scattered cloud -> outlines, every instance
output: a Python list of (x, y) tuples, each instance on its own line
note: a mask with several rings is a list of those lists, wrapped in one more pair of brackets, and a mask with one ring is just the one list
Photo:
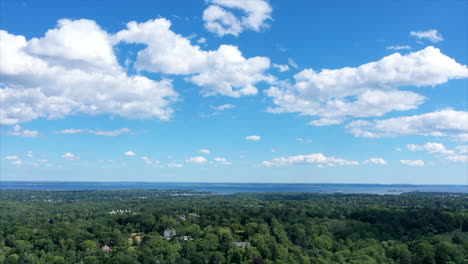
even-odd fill
[(311, 121), (308, 123), (309, 125), (318, 126), (324, 126), (335, 125), (340, 124), (344, 122), (344, 120), (339, 118), (322, 118), (317, 120)]
[(175, 163), (171, 163), (166, 166), (174, 168), (180, 168), (185, 166), (182, 164)]
[(256, 135), (252, 135), (250, 136), (246, 136), (245, 138), (246, 140), (257, 141), (261, 140), (261, 137)]
[(412, 31), (411, 30), (410, 35), (415, 37), (419, 39), (424, 39), (428, 40), (433, 43), (435, 43), (440, 42), (444, 40), (441, 33), (437, 32), (439, 31), (435, 29), (430, 29), (432, 30), (422, 31)]
[[(16, 125), (11, 129), (13, 130), (8, 131), (7, 134), (12, 136), (29, 137), (33, 138), (35, 137), (39, 137), (40, 135), (40, 133), (38, 131), (32, 130), (23, 129), (20, 125)], [(0, 118), (1, 120), (1, 115)]]
[(316, 154), (305, 155), (301, 155), (286, 157), (276, 158), (269, 161), (262, 161), (262, 165), (267, 167), (280, 166), (299, 164), (316, 164), (323, 165), (331, 167), (345, 165), (359, 165), (358, 161), (346, 161), (348, 160), (332, 157), (327, 157), (321, 153), (314, 153)]
[(285, 72), (290, 70), (288, 69), (290, 69), (288, 65), (273, 64), (272, 66), (275, 68), (276, 68), (281, 72)]
[(141, 158), (145, 163), (149, 165), (158, 164), (160, 163), (160, 161), (151, 159), (152, 158), (145, 157), (141, 157)]
[(207, 41), (206, 38), (202, 37), (198, 39), (197, 42), (199, 44), (206, 44)]
[(130, 150), (131, 151), (129, 151), (122, 153), (126, 156), (136, 156), (136, 153), (135, 152)]
[(69, 152), (66, 153), (61, 156), (63, 159), (72, 160), (79, 160), (80, 158), (81, 157), (77, 156), (76, 155)]
[(27, 152), (26, 156), (32, 158), (33, 156), (33, 150), (32, 152), (31, 150)]
[(453, 163), (468, 163), (468, 155), (450, 155), (452, 156), (447, 156), (445, 159), (450, 162)]
[(137, 44), (144, 44), (148, 47), (138, 52), (135, 69), (167, 74), (187, 75), (185, 80), (193, 83), (198, 86), (202, 87), (201, 93), (205, 96), (221, 95), (235, 97), (254, 95), (258, 93), (255, 84), (262, 81), (272, 82), (275, 78), (264, 73), (270, 66), (270, 58), (262, 57), (245, 58), (236, 46), (228, 45), (221, 45), (217, 50), (205, 51), (191, 44), (189, 39), (177, 34), (170, 30), (171, 22), (163, 18), (161, 18), (141, 23), (133, 21), (127, 24), (127, 29), (118, 32), (114, 37), (114, 41)]
[[(424, 96), (411, 91), (396, 89), (405, 86), (433, 86), (444, 83), (452, 79), (468, 78), (468, 66), (459, 64), (451, 58), (441, 53), (439, 49), (429, 46), (422, 50), (403, 55), (395, 53), (385, 57), (378, 61), (367, 63), (355, 68), (347, 67), (333, 70), (325, 69), (319, 72), (310, 69), (306, 69), (294, 75), (295, 83), (281, 88), (273, 86), (265, 91), (266, 95), (272, 98), (274, 106), (266, 110), (272, 113), (297, 113), (308, 116), (316, 116), (333, 120), (338, 120), (347, 117), (366, 117), (381, 116), (392, 111), (403, 111), (415, 109), (426, 100)], [(326, 123), (317, 121), (318, 125)]]
[[(225, 35), (230, 35), (237, 36), (245, 30), (250, 30), (259, 31), (263, 28), (267, 27), (266, 21), (271, 20), (271, 15), (272, 9), (268, 2), (263, 0), (258, 0), (254, 1), (248, 0), (238, 0), (234, 1), (224, 0), (208, 0), (209, 6), (203, 11), (203, 20), (205, 23), (205, 28), (209, 31), (221, 37)], [(232, 12), (225, 9), (227, 8), (242, 12), (242, 16), (238, 17)]]
[(199, 156), (196, 157), (191, 157), (185, 160), (186, 164), (187, 163), (204, 164), (205, 163), (208, 161), (205, 157)]
[(7, 160), (16, 160), (21, 159), (17, 156), (5, 156), (4, 159)]
[(407, 45), (403, 45), (399, 46), (387, 46), (386, 49), (389, 50), (408, 50), (412, 49), (412, 47)]
[(372, 138), (389, 137), (409, 135), (440, 136), (447, 136), (454, 137), (468, 132), (468, 112), (462, 111), (457, 111), (450, 109), (446, 109), (444, 110), (418, 115), (398, 117), (394, 118), (370, 121), (360, 120), (356, 120), (349, 123), (346, 127), (348, 131), (358, 137), (367, 137)]
[(313, 141), (311, 139), (299, 137), (295, 139), (297, 140), (296, 141), (302, 142), (305, 143), (310, 143)]
[(206, 154), (211, 154), (211, 151), (208, 149), (201, 149), (197, 152), (201, 153)]
[(231, 104), (222, 104), (224, 105), (217, 106), (213, 106), (212, 108), (218, 111), (223, 111), (227, 109), (231, 109), (236, 107), (235, 105)]
[(435, 155), (453, 155), (455, 152), (453, 150), (449, 150), (442, 144), (440, 143), (430, 142), (423, 145), (407, 144), (407, 149), (414, 151), (423, 150)]
[(103, 136), (118, 136), (122, 134), (131, 132), (131, 130), (127, 128), (122, 128), (120, 129), (107, 131), (99, 130), (78, 129), (66, 129), (58, 131), (57, 131), (54, 133), (61, 134), (71, 134), (86, 133)]
[(10, 163), (11, 164), (15, 166), (20, 166), (24, 163), (22, 161), (18, 159), (19, 160), (15, 160)]
[(447, 149), (443, 144), (434, 142), (430, 142), (423, 145), (407, 144), (407, 148), (412, 151), (424, 150), (431, 154), (439, 157), (443, 157), (447, 161), (454, 163), (466, 163), (468, 160), (468, 155), (466, 155), (468, 148), (467, 146), (460, 146), (456, 147), (458, 154), (456, 151)]
[(458, 134), (452, 135), (450, 136), (453, 141), (468, 142), (468, 133), (461, 133), (463, 134)]
[(57, 28), (51, 29), (42, 37), (28, 40), (23, 35), (13, 35), (1, 29), (2, 48), (0, 52), (0, 76), (2, 88), (0, 90), (0, 123), (8, 125), (31, 121), (38, 118), (56, 119), (78, 114), (96, 115), (101, 114), (119, 115), (128, 118), (157, 118), (163, 120), (167, 120), (171, 118), (173, 111), (170, 105), (177, 100), (177, 93), (173, 90), (171, 80), (163, 79), (158, 82), (138, 74), (129, 76), (118, 63), (113, 48), (114, 44), (111, 40), (111, 36), (97, 25), (94, 21), (85, 19), (75, 20), (63, 19), (58, 21)]
[(299, 66), (292, 58), (288, 58), (288, 64), (295, 69), (298, 69), (299, 67)]
[(388, 165), (388, 164), (384, 159), (380, 158), (373, 158), (369, 159), (363, 162), (365, 164), (369, 164), (384, 165)]
[(400, 160), (400, 163), (411, 166), (423, 166), (425, 165), (424, 161), (420, 160)]
[(229, 161), (226, 158), (222, 157), (216, 157), (218, 158), (214, 158), (215, 164), (226, 165), (230, 165), (233, 163)]
[(458, 150), (458, 153), (463, 154), (468, 154), (468, 145), (463, 145), (465, 146), (458, 146), (454, 147)]

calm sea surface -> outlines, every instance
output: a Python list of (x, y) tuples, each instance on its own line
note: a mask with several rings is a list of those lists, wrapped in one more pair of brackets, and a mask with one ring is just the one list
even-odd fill
[(357, 193), (380, 194), (398, 194), (415, 191), (424, 192), (459, 192), (468, 193), (468, 185), (409, 185), (397, 184), (393, 185), (375, 184), (306, 184), (262, 183), (184, 183), (152, 182), (24, 182), (0, 181), (0, 190), (101, 190), (114, 190), (137, 189), (172, 189), (206, 191), (215, 192), (221, 194), (229, 194), (243, 192), (308, 192), (331, 193)]

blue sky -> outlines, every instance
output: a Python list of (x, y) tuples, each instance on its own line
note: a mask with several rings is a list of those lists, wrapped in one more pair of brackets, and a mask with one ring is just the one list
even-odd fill
[(208, 0), (204, 1), (85, 1), (2, 1), (0, 51), (0, 155), (1, 159), (0, 180), (250, 182), (468, 184), (468, 88), (467, 1), (263, 1)]

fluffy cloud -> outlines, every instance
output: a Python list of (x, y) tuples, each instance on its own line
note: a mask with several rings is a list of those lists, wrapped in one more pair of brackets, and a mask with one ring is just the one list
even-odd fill
[(369, 159), (365, 161), (364, 160), (364, 164), (373, 164), (382, 165), (386, 165), (388, 164), (384, 159), (380, 158), (372, 158), (370, 159)]
[(424, 161), (420, 160), (400, 160), (400, 163), (411, 166), (423, 166), (425, 165)]
[(261, 137), (256, 135), (252, 135), (250, 136), (246, 136), (245, 138), (246, 140), (257, 141), (261, 140)]
[(127, 128), (122, 128), (122, 129), (106, 131), (98, 130), (78, 129), (66, 129), (58, 131), (57, 131), (54, 133), (61, 134), (71, 134), (86, 133), (103, 136), (117, 136), (125, 133), (129, 133), (131, 130)]
[(330, 167), (346, 165), (359, 165), (358, 161), (346, 161), (348, 160), (332, 157), (327, 157), (321, 153), (314, 153), (316, 154), (305, 155), (301, 155), (286, 157), (275, 158), (270, 161), (263, 161), (261, 164), (267, 167), (277, 166), (281, 166), (299, 164), (315, 164), (328, 166)]
[(207, 149), (201, 149), (197, 152), (201, 153), (208, 154), (212, 153), (211, 152), (211, 151)]
[(110, 36), (97, 25), (94, 21), (82, 19), (73, 21), (69, 20), (60, 20), (57, 27), (48, 31), (44, 37), (27, 40), (24, 36), (11, 34), (0, 29), (0, 37), (2, 41), (2, 49), (0, 49), (0, 86), (0, 123), (5, 124), (14, 124), (40, 118), (62, 118), (68, 115), (79, 114), (97, 115), (102, 114), (112, 114), (130, 118), (158, 118), (164, 120), (170, 119), (173, 111), (169, 105), (177, 99), (177, 93), (173, 90), (171, 81), (166, 79), (157, 82), (140, 75), (129, 76), (118, 63), (112, 50), (113, 44), (110, 40)]
[(439, 157), (443, 157), (447, 161), (454, 163), (468, 163), (468, 155), (463, 155), (468, 153), (468, 146), (460, 146), (456, 147), (458, 151), (456, 154), (456, 151), (447, 149), (443, 144), (439, 143), (430, 142), (423, 145), (407, 144), (407, 148), (412, 151), (423, 150), (428, 152)]
[(7, 133), (8, 135), (26, 137), (37, 137), (41, 134), (38, 131), (32, 130), (23, 129), (21, 126), (17, 125), (15, 125), (12, 130), (8, 131)]
[(403, 86), (433, 86), (444, 83), (451, 79), (468, 78), (468, 67), (460, 64), (451, 58), (441, 53), (439, 49), (432, 47), (428, 47), (422, 50), (404, 55), (395, 53), (385, 57), (378, 61), (365, 64), (355, 68), (348, 67), (332, 70), (325, 69), (319, 72), (309, 69), (304, 70), (294, 76), (295, 84), (281, 88), (273, 87), (265, 91), (267, 95), (272, 97), (275, 107), (270, 107), (268, 111), (274, 113), (289, 113), (296, 112), (302, 115), (315, 116), (336, 120), (347, 116), (364, 117), (381, 116), (391, 111), (402, 111), (414, 109), (424, 102), (425, 97), (413, 92), (396, 89)]
[(126, 156), (136, 156), (136, 153), (133, 151), (129, 151), (122, 153)]
[(63, 159), (72, 160), (79, 160), (80, 158), (81, 157), (77, 156), (76, 155), (69, 152), (66, 153), (61, 156)]
[(138, 23), (134, 21), (127, 24), (127, 29), (119, 32), (114, 36), (114, 42), (120, 42), (146, 44), (146, 48), (138, 52), (137, 60), (134, 66), (139, 70), (144, 70), (169, 74), (190, 75), (185, 79), (203, 88), (202, 95), (209, 96), (219, 94), (232, 97), (238, 97), (248, 95), (255, 95), (258, 91), (255, 84), (261, 81), (273, 81), (274, 77), (263, 74), (270, 66), (270, 60), (265, 57), (244, 58), (236, 46), (228, 45), (222, 45), (216, 50), (204, 51), (198, 46), (191, 44), (189, 39), (177, 34), (170, 30), (171, 22), (163, 18)]
[[(234, 1), (226, 0), (208, 0), (209, 6), (203, 11), (203, 19), (205, 23), (205, 28), (209, 31), (218, 35), (218, 36), (231, 35), (237, 36), (246, 29), (251, 30), (258, 31), (264, 27), (266, 27), (266, 21), (271, 19), (272, 8), (266, 1), (262, 0), (250, 1), (252, 0), (238, 0)], [(234, 9), (243, 13), (244, 15), (239, 18), (233, 13), (224, 8)]]
[(389, 50), (400, 50), (411, 49), (411, 46), (405, 45), (401, 45), (403, 46), (387, 46), (386, 49)]
[(214, 158), (214, 160), (215, 164), (226, 165), (230, 165), (233, 163), (229, 161), (226, 158), (222, 157), (216, 157), (218, 158)]
[(373, 138), (409, 135), (454, 136), (460, 135), (468, 132), (468, 112), (462, 111), (457, 111), (450, 109), (443, 110), (419, 115), (417, 115), (400, 117), (373, 121), (357, 120), (350, 122), (346, 127), (348, 131), (359, 137), (368, 137)]
[(430, 41), (431, 42), (436, 43), (444, 40), (441, 34), (435, 29), (430, 29), (432, 30), (422, 31), (412, 31), (411, 30), (410, 35), (420, 39), (426, 39)]
[(207, 159), (201, 156), (196, 156), (198, 157), (191, 157), (185, 160), (185, 162), (190, 163), (203, 164), (207, 162)]
[(423, 145), (407, 144), (407, 148), (412, 151), (424, 150), (430, 153), (430, 154), (441, 155), (453, 155), (455, 151), (446, 149), (446, 147), (442, 144), (440, 143), (430, 142)]

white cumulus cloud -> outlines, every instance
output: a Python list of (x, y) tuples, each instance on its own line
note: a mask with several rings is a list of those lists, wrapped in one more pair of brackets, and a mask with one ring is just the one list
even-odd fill
[(349, 123), (346, 127), (354, 136), (374, 138), (398, 136), (410, 135), (441, 136), (455, 136), (466, 133), (468, 132), (468, 112), (462, 111), (457, 111), (449, 109), (418, 115), (398, 117), (394, 118), (370, 121), (360, 120), (356, 120)]
[(127, 29), (118, 32), (114, 37), (115, 42), (137, 43), (148, 45), (144, 49), (138, 52), (135, 68), (139, 70), (146, 70), (152, 72), (181, 75), (188, 75), (185, 79), (201, 87), (203, 95), (210, 96), (219, 94), (232, 97), (237, 97), (257, 94), (258, 91), (254, 84), (263, 81), (272, 82), (275, 78), (264, 73), (270, 66), (270, 58), (262, 57), (245, 58), (236, 46), (228, 45), (222, 45), (216, 50), (207, 51), (201, 50), (199, 46), (191, 44), (189, 39), (177, 34), (170, 30), (171, 22), (163, 18), (140, 23), (133, 21), (127, 24)]
[(0, 122), (7, 125), (30, 121), (39, 118), (55, 119), (77, 114), (85, 114), (90, 115), (107, 114), (118, 115), (129, 118), (157, 118), (163, 120), (168, 120), (173, 112), (171, 105), (177, 98), (177, 93), (173, 90), (171, 80), (163, 79), (158, 82), (138, 74), (129, 76), (116, 60), (110, 35), (99, 27), (94, 21), (85, 19), (77, 20), (69, 20), (65, 19), (59, 21), (57, 27), (48, 31), (43, 37), (27, 40), (23, 35), (14, 35), (0, 29), (0, 37), (2, 41), (2, 48), (0, 54), (0, 87)]
[(212, 152), (208, 149), (201, 149), (197, 152), (205, 154), (209, 154)]
[[(229, 35), (237, 36), (245, 30), (251, 30), (258, 31), (267, 26), (266, 22), (271, 19), (271, 15), (272, 9), (268, 2), (263, 0), (238, 0), (234, 1), (230, 0), (208, 0), (209, 6), (203, 11), (203, 19), (205, 23), (205, 27), (207, 30), (220, 36)], [(229, 9), (242, 12), (239, 18), (235, 13), (225, 9)]]
[[(295, 83), (284, 87), (272, 87), (265, 91), (267, 95), (273, 99), (274, 107), (269, 107), (268, 111), (274, 113), (297, 113), (308, 116), (317, 116), (331, 120), (337, 120), (347, 117), (364, 117), (381, 116), (392, 111), (403, 111), (417, 108), (427, 98), (415, 92), (397, 89), (404, 86), (433, 86), (447, 82), (452, 79), (468, 78), (468, 67), (458, 63), (453, 59), (441, 53), (439, 49), (430, 46), (422, 50), (403, 55), (395, 53), (385, 57), (378, 61), (367, 63), (355, 68), (347, 67), (333, 70), (325, 69), (319, 72), (309, 69), (303, 70), (294, 76)], [(326, 124), (326, 122), (317, 121), (317, 124)]]
[(389, 50), (405, 50), (409, 49), (407, 50), (411, 49), (411, 46), (405, 45), (402, 45), (398, 46), (387, 46), (386, 49)]
[(36, 137), (40, 136), (40, 133), (38, 131), (32, 130), (23, 129), (20, 125), (16, 125), (11, 129), (13, 130), (8, 131), (7, 134), (12, 136), (31, 137)]
[(69, 152), (66, 153), (61, 156), (63, 159), (72, 160), (79, 160), (80, 158), (81, 157), (77, 156), (76, 155)]
[(439, 30), (433, 29), (425, 31), (412, 31), (411, 30), (410, 35), (420, 39), (425, 39), (430, 41), (431, 42), (435, 43), (440, 42), (444, 40), (442, 34), (437, 31)]
[(61, 134), (71, 134), (86, 133), (103, 136), (116, 136), (127, 133), (131, 132), (131, 130), (127, 128), (121, 128), (121, 129), (105, 131), (106, 130), (99, 130), (79, 129), (65, 129), (63, 130), (57, 131), (54, 133)]
[(245, 139), (248, 140), (253, 141), (257, 141), (261, 140), (261, 137), (256, 135), (249, 135), (251, 136), (246, 136)]
[(267, 167), (280, 166), (299, 164), (315, 164), (328, 166), (330, 167), (346, 165), (359, 165), (358, 161), (350, 161), (343, 159), (332, 157), (328, 157), (319, 152), (314, 154), (306, 155), (301, 155), (286, 157), (282, 157), (273, 159), (269, 161), (262, 161), (262, 165)]
[(130, 150), (131, 151), (129, 151), (122, 153), (126, 156), (136, 156), (136, 153), (135, 152)]
[(216, 157), (218, 158), (214, 158), (215, 164), (226, 165), (230, 165), (233, 163), (229, 161), (226, 158), (222, 157)]
[(206, 163), (208, 160), (205, 158), (201, 156), (196, 156), (198, 157), (191, 157), (185, 160), (185, 162), (189, 163), (202, 164)]
[(430, 154), (441, 155), (453, 155), (455, 152), (452, 150), (448, 150), (443, 144), (439, 143), (431, 142), (429, 142), (423, 145), (407, 144), (407, 148), (412, 151), (424, 150), (425, 151), (429, 152)]
[(387, 163), (384, 159), (380, 158), (373, 158), (369, 159), (365, 161), (364, 160), (364, 164), (371, 164), (384, 165), (388, 165), (388, 161)]

